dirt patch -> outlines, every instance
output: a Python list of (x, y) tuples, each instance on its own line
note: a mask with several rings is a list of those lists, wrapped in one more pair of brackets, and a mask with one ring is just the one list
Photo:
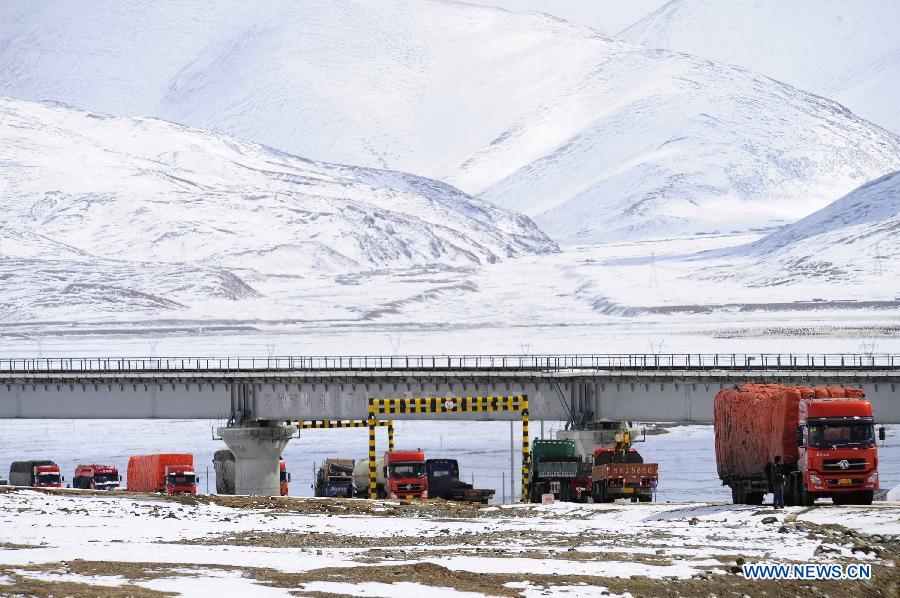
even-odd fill
[(480, 592), (490, 596), (519, 596), (522, 590), (506, 585), (512, 583), (528, 583), (533, 588), (545, 589), (551, 586), (575, 586), (580, 585), (603, 587), (614, 593), (628, 592), (636, 596), (745, 596), (847, 596), (852, 598), (895, 597), (900, 586), (897, 573), (889, 567), (873, 567), (873, 580), (868, 582), (848, 581), (802, 581), (751, 581), (735, 574), (713, 574), (691, 579), (652, 579), (638, 576), (628, 579), (589, 576), (513, 574), (481, 574), (462, 571), (454, 571), (433, 563), (419, 563), (408, 565), (363, 566), (351, 568), (333, 568), (319, 569), (300, 574), (286, 574), (269, 570), (247, 571), (247, 575), (278, 587), (296, 588), (313, 581), (331, 581), (349, 583), (378, 582), (384, 583), (409, 582), (438, 587), (450, 587), (460, 591)]
[(39, 545), (33, 545), (23, 544), (4, 542), (0, 542), (0, 550), (13, 550), (32, 549), (46, 547)]
[[(582, 585), (604, 587), (615, 594), (628, 592), (638, 596), (741, 596), (745, 595), (800, 596), (896, 597), (900, 591), (900, 575), (895, 567), (873, 565), (873, 579), (867, 582), (851, 581), (752, 581), (732, 573), (698, 573), (693, 579), (651, 579), (646, 577), (618, 578), (572, 575), (526, 574), (485, 574), (451, 570), (433, 563), (390, 564), (341, 568), (323, 568), (301, 573), (286, 573), (271, 569), (210, 565), (190, 565), (185, 567), (201, 576), (206, 569), (237, 571), (246, 577), (267, 585), (288, 589), (299, 595), (311, 596), (316, 594), (301, 589), (303, 585), (315, 581), (329, 581), (349, 583), (377, 582), (384, 583), (410, 582), (436, 587), (449, 587), (461, 591), (479, 592), (491, 596), (520, 596), (521, 589), (506, 584), (527, 582), (532, 589), (544, 589), (554, 586), (573, 586)], [(15, 568), (56, 573), (68, 572), (89, 576), (119, 576), (130, 581), (169, 577), (189, 577), (191, 573), (172, 573), (169, 566), (155, 563), (136, 563), (73, 561)], [(34, 581), (14, 573), (12, 568), (3, 567), (0, 572), (13, 579), (17, 593), (36, 596), (58, 596), (62, 595), (114, 597), (123, 596), (166, 596), (171, 594), (150, 590), (131, 584), (110, 588), (75, 583)], [(628, 554), (614, 555), (628, 558)]]
[[(47, 564), (12, 567), (0, 565), (0, 574), (10, 581), (0, 583), (0, 594), (7, 596), (24, 596), (44, 598), (64, 596), (80, 597), (119, 598), (131, 597), (138, 598), (156, 598), (177, 595), (170, 592), (159, 591), (141, 587), (127, 582), (117, 586), (101, 586), (78, 582), (37, 579), (24, 575), (19, 571), (32, 571), (36, 573), (50, 573), (55, 574), (78, 573), (82, 575), (101, 575), (120, 576), (127, 579), (134, 579), (116, 572), (91, 573), (68, 568), (66, 563), (51, 563)], [(112, 568), (120, 572), (124, 568), (115, 566), (125, 564), (115, 563)]]

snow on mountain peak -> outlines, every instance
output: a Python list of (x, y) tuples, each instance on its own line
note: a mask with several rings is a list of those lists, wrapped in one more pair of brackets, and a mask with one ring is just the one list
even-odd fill
[(900, 39), (896, 26), (900, 21), (900, 3), (894, 0), (757, 0), (750, 2), (695, 0), (673, 0), (618, 34), (624, 39), (656, 48), (664, 48), (742, 66), (814, 93), (839, 101), (860, 116), (900, 134)]
[(810, 213), (866, 181), (900, 168), (900, 140), (830, 102), (736, 67), (610, 39), (591, 30), (542, 15), (514, 13), (457, 3), (422, 0), (398, 3), (369, 0), (273, 1), (260, 6), (234, 2), (149, 3), (75, 3), (3, 4), (0, 22), (0, 94), (29, 99), (54, 99), (91, 109), (126, 115), (152, 115), (245, 138), (295, 154), (333, 162), (405, 171), (436, 179), (529, 215), (555, 239), (573, 243), (773, 227)]

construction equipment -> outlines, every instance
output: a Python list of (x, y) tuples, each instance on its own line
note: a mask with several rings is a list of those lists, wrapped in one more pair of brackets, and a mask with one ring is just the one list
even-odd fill
[(630, 432), (623, 431), (616, 433), (612, 447), (599, 447), (594, 449), (592, 473), (592, 498), (595, 503), (610, 502), (617, 499), (629, 499), (633, 502), (650, 502), (658, 482), (658, 465), (644, 463), (641, 454), (632, 447), (632, 437)]

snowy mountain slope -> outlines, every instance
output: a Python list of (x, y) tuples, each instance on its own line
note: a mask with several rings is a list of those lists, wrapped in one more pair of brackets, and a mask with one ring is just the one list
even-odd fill
[(900, 40), (896, 26), (900, 21), (900, 4), (894, 0), (761, 0), (753, 2), (730, 2), (726, 0), (673, 0), (664, 6), (621, 32), (619, 37), (635, 43), (687, 53), (741, 66), (835, 100), (847, 106), (857, 114), (890, 130), (900, 134), (900, 106), (897, 101), (900, 85)]
[[(556, 247), (528, 219), (467, 196), (445, 184), (405, 174), (312, 162), (239, 140), (153, 119), (113, 118), (64, 107), (0, 99), (0, 209), (5, 214), (0, 236), (5, 276), (17, 279), (16, 292), (31, 285), (58, 289), (58, 284), (77, 284), (56, 272), (70, 266), (87, 277), (83, 284), (103, 289), (119, 278), (143, 293), (159, 278), (164, 297), (180, 304), (191, 286), (195, 299), (222, 297), (232, 299), (254, 296), (256, 292), (232, 273), (251, 280), (268, 275), (310, 277), (375, 268), (435, 265), (442, 267), (479, 265), (526, 253), (554, 251)], [(35, 277), (20, 275), (31, 268)]]
[(738, 260), (735, 264), (713, 269), (714, 276), (746, 281), (756, 286), (767, 286), (791, 284), (808, 280), (847, 284), (862, 282), (873, 284), (892, 297), (900, 295), (900, 172), (894, 172), (862, 186), (821, 210), (754, 242), (714, 254)]
[(550, 17), (434, 0), (389, 3), (373, 0), (291, 2), (280, 0), (252, 7), (237, 3), (170, 3), (162, 10), (150, 2), (73, 4), (58, 2), (0, 7), (0, 93), (30, 99), (54, 99), (119, 114), (151, 115), (231, 134), (316, 159), (401, 170), (441, 180), (531, 216), (559, 241), (577, 242), (778, 226), (806, 215), (861, 184), (900, 167), (899, 139), (846, 112), (840, 106), (742, 70), (687, 56), (630, 45)]
[(516, 12), (539, 12), (549, 14), (576, 24), (584, 25), (609, 34), (618, 32), (661, 7), (669, 0), (628, 0), (628, 2), (599, 2), (595, 0), (567, 0), (563, 2), (556, 0), (464, 0), (466, 3), (497, 7)]

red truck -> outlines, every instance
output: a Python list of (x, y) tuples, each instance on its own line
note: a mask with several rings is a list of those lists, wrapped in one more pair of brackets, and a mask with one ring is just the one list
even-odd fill
[(93, 464), (91, 465), (77, 465), (72, 484), (74, 488), (97, 490), (116, 490), (120, 487), (121, 478), (116, 467), (104, 465)]
[(385, 470), (385, 491), (387, 498), (428, 498), (427, 471), (425, 455), (422, 450), (414, 451), (387, 451), (384, 456)]
[(169, 494), (196, 494), (196, 479), (193, 462), (193, 454), (154, 454), (132, 456), (129, 460), (128, 467), (127, 490), (137, 492), (157, 492)]
[(286, 463), (282, 457), (279, 461), (280, 491), (280, 496), (288, 496), (288, 485), (291, 480), (291, 476), (286, 470)]
[[(384, 453), (384, 457), (376, 460), (376, 498), (429, 498), (426, 461), (424, 452), (420, 450), (414, 451), (388, 451)], [(353, 478), (359, 497), (369, 497), (369, 468), (367, 460), (356, 461), (353, 471)]]
[(872, 406), (861, 390), (841, 387), (809, 387), (766, 384), (747, 384), (720, 391), (714, 400), (714, 422), (717, 469), (723, 485), (730, 486), (734, 504), (761, 504), (764, 494), (772, 491), (771, 468), (776, 456), (781, 456), (783, 476), (785, 505), (812, 505), (817, 498), (831, 498), (835, 504), (871, 504), (874, 492), (879, 488), (877, 467), (878, 461)]
[(27, 486), (41, 488), (61, 488), (64, 480), (56, 463), (50, 460), (30, 460), (28, 461), (19, 461), (11, 463), (8, 483), (13, 486)]
[(592, 498), (595, 503), (609, 502), (622, 498), (629, 499), (633, 502), (650, 502), (658, 482), (658, 463), (644, 463), (643, 458), (638, 451), (631, 447), (631, 437), (629, 432), (616, 433), (614, 447), (597, 447), (593, 453), (592, 484)]

